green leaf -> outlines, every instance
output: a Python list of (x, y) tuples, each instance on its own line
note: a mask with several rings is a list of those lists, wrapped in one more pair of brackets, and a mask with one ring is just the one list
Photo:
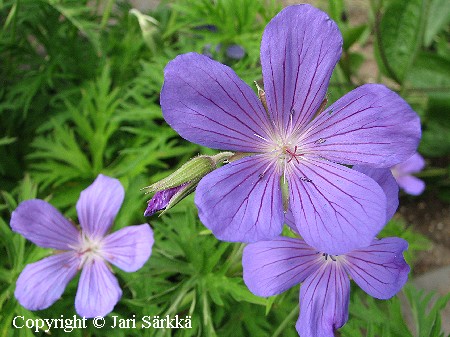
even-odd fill
[(362, 331), (368, 331), (363, 335), (372, 336), (377, 336), (412, 337), (412, 336), (402, 316), (402, 310), (399, 298), (397, 296), (385, 301), (380, 301), (369, 296), (361, 290), (352, 287), (351, 301), (349, 309), (350, 315), (349, 323), (339, 330), (343, 337), (363, 336)]
[(427, 293), (408, 284), (403, 290), (409, 302), (415, 322), (417, 336), (422, 337), (438, 337), (442, 336), (440, 332), (441, 328), (441, 312), (450, 300), (450, 293), (438, 298), (434, 292), (429, 292)]
[(79, 1), (73, 1), (44, 0), (40, 0), (43, 2), (54, 8), (57, 11), (82, 33), (86, 36), (100, 56), (101, 52), (100, 41), (99, 35), (99, 31), (95, 29), (97, 28), (97, 24), (91, 20), (85, 18), (90, 16), (91, 9), (87, 6), (80, 4)]
[(13, 143), (17, 141), (17, 138), (15, 137), (3, 137), (1, 138), (0, 139), (0, 146), (8, 145), (9, 144)]
[(362, 37), (367, 28), (367, 25), (363, 24), (358, 26), (352, 27), (347, 27), (343, 29), (341, 29), (343, 37), (343, 46), (344, 50), (347, 50), (356, 42)]
[(394, 0), (388, 7), (382, 19), (377, 31), (377, 36), (378, 48), (382, 63), (381, 68), (385, 68), (389, 76), (399, 83), (402, 83), (415, 58), (417, 52), (421, 42), (423, 26), (425, 6), (425, 0), (411, 0), (407, 1), (401, 0)]
[(419, 147), (419, 151), (429, 157), (437, 157), (445, 155), (450, 153), (450, 134), (447, 128), (437, 121), (432, 121), (427, 123), (426, 127), (423, 131), (421, 143)]
[(447, 0), (429, 0), (428, 14), (425, 28), (424, 33), (424, 44), (427, 48), (431, 45), (436, 34), (446, 27), (450, 22), (450, 7)]
[(408, 73), (406, 78), (409, 84), (416, 90), (422, 90), (429, 95), (443, 95), (449, 97), (450, 95), (450, 77), (447, 75), (450, 74), (450, 60), (430, 52), (422, 52), (418, 54), (413, 66)]
[(243, 283), (242, 278), (232, 278), (224, 276), (214, 275), (216, 274), (210, 274), (206, 282), (208, 286), (208, 290), (215, 288), (221, 293), (227, 293), (231, 295), (237, 302), (243, 301), (264, 306), (266, 305), (267, 299), (259, 297), (252, 294)]

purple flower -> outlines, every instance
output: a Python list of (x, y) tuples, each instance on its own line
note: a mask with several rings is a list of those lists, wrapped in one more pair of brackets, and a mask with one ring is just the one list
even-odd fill
[(131, 226), (123, 228), (112, 234), (107, 235), (124, 199), (124, 189), (118, 180), (100, 174), (93, 183), (82, 192), (76, 206), (81, 228), (81, 232), (57, 210), (45, 201), (37, 199), (22, 202), (12, 214), (11, 223), (12, 229), (37, 245), (43, 247), (60, 251), (35, 263), (27, 265), (17, 280), (15, 296), (21, 305), (30, 310), (39, 310), (47, 308), (59, 299), (70, 280), (82, 269), (75, 301), (75, 307), (78, 314), (85, 317), (105, 316), (112, 311), (122, 294), (117, 280), (111, 271), (108, 262), (127, 272), (133, 272), (141, 268), (150, 256), (153, 243), (153, 233), (149, 225)]
[[(302, 240), (295, 238), (280, 237), (269, 241), (262, 241), (246, 245), (243, 254), (243, 274), (245, 283), (254, 294), (265, 297), (278, 294), (299, 283), (304, 283), (300, 289), (300, 315), (296, 327), (301, 337), (334, 336), (333, 332), (344, 325), (348, 318), (348, 307), (351, 277), (367, 294), (379, 299), (387, 299), (395, 295), (406, 283), (409, 269), (401, 253), (407, 249), (407, 242), (399, 238), (374, 239), (368, 247), (361, 248), (338, 255), (329, 254), (312, 247)], [(371, 177), (379, 184), (385, 194), (389, 206), (386, 210), (386, 223), (393, 215), (398, 205), (398, 186), (389, 169), (377, 169), (355, 166), (354, 169)], [(292, 226), (290, 218), (293, 216), (288, 213), (286, 218), (288, 224)]]
[(230, 58), (237, 60), (238, 60), (242, 59), (245, 55), (245, 50), (242, 46), (235, 44), (231, 45), (226, 49), (226, 55)]
[(425, 162), (423, 158), (419, 153), (415, 153), (415, 154), (405, 161), (396, 165), (391, 168), (391, 170), (399, 186), (407, 193), (413, 195), (420, 195), (424, 191), (425, 187), (425, 183), (421, 180), (412, 175), (421, 171), (425, 167)]
[(407, 242), (399, 238), (393, 238), (375, 239), (368, 247), (358, 249), (342, 255), (331, 255), (320, 251), (306, 244), (303, 240), (294, 238), (281, 237), (270, 241), (262, 241), (250, 244), (245, 247), (243, 254), (243, 274), (244, 280), (250, 291), (259, 296), (267, 297), (281, 293), (299, 283), (303, 283), (300, 289), (300, 315), (296, 325), (297, 331), (301, 337), (334, 337), (334, 331), (344, 325), (348, 319), (348, 309), (351, 277), (367, 294), (379, 299), (388, 299), (395, 295), (405, 284), (410, 270), (402, 255), (407, 248)]
[(420, 122), (418, 116), (402, 98), (382, 85), (370, 84), (355, 89), (324, 110), (326, 91), (332, 71), (341, 54), (342, 38), (337, 26), (325, 13), (308, 5), (289, 6), (278, 14), (266, 27), (261, 44), (261, 60), (265, 92), (259, 91), (260, 101), (254, 93), (230, 68), (204, 56), (193, 53), (180, 55), (168, 64), (165, 70), (165, 80), (161, 95), (161, 105), (165, 120), (185, 139), (204, 146), (246, 153), (243, 157), (214, 171), (201, 180), (196, 190), (195, 200), (201, 221), (221, 240), (250, 242), (276, 237), (281, 233), (286, 211), (291, 206), (295, 225), (306, 242), (321, 251), (338, 254), (368, 245), (385, 223), (386, 201), (382, 190), (370, 177), (337, 163), (388, 168), (406, 159), (415, 152), (420, 136)]

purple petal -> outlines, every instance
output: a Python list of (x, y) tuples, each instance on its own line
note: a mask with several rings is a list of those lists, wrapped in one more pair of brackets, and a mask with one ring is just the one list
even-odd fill
[(154, 241), (153, 236), (153, 232), (149, 225), (143, 224), (144, 225), (124, 227), (116, 232), (104, 237), (102, 250), (104, 258), (121, 269), (127, 272), (133, 272), (141, 268), (150, 257)]
[(103, 237), (107, 232), (111, 226), (122, 204), (124, 197), (124, 190), (119, 180), (100, 174), (90, 186), (80, 193), (80, 197), (76, 205), (79, 221), (83, 231), (92, 239)]
[(308, 129), (303, 133), (301, 143), (305, 150), (323, 157), (329, 160), (352, 165), (368, 165), (373, 167), (388, 168), (409, 158), (416, 150), (421, 136), (420, 123), (419, 117), (403, 99), (395, 93), (382, 85), (374, 84), (366, 84), (345, 95), (316, 118)]
[(405, 161), (394, 166), (392, 169), (395, 173), (393, 174), (400, 176), (406, 174), (417, 173), (421, 171), (424, 167), (425, 166), (425, 162), (423, 158), (419, 153), (415, 153), (414, 155), (409, 158)]
[(80, 278), (77, 292), (75, 300), (75, 305), (76, 311), (79, 315), (87, 318), (91, 318), (97, 316), (105, 316), (112, 311), (114, 307), (121, 297), (122, 293), (116, 278), (108, 268), (108, 266), (101, 260), (92, 260), (91, 262), (84, 265)]
[(348, 311), (350, 288), (350, 282), (342, 267), (336, 262), (329, 260), (319, 269), (312, 275), (307, 278), (300, 288), (300, 315), (296, 325), (296, 329), (301, 337), (334, 337), (334, 331), (344, 325), (348, 319)]
[(403, 286), (406, 283), (410, 269), (404, 258), (402, 253), (407, 249), (408, 245), (406, 241), (402, 239), (393, 237), (374, 241), (369, 247), (353, 251), (346, 255), (346, 268), (348, 273), (361, 288), (370, 295), (379, 299), (388, 299), (395, 295)]
[(281, 237), (270, 241), (261, 241), (247, 245), (244, 250), (242, 263), (243, 265), (243, 277), (246, 284), (250, 291), (256, 295), (264, 297), (276, 295), (302, 282), (320, 267), (319, 260), (320, 256), (316, 250), (306, 244), (303, 240), (285, 237)]
[(12, 230), (20, 234), (37, 245), (42, 247), (63, 250), (69, 250), (71, 246), (78, 243), (79, 232), (58, 210), (48, 203), (42, 200), (36, 199), (21, 202), (12, 214), (10, 223)]
[(293, 113), (293, 124), (300, 127), (308, 123), (319, 108), (325, 96), (331, 74), (341, 54), (342, 48), (342, 37), (336, 24), (323, 12), (309, 5), (298, 5), (287, 7), (271, 20), (264, 30), (261, 46), (261, 61), (264, 81), (264, 85), (269, 111), (278, 128), (283, 131), (287, 126), (290, 119), (291, 110)]
[(235, 150), (245, 152), (261, 152), (265, 144), (261, 137), (268, 139), (268, 131), (271, 127), (264, 108), (252, 89), (239, 78), (232, 69), (213, 60), (206, 56), (193, 53), (188, 53), (177, 57), (168, 64), (165, 69), (165, 79), (160, 98), (163, 115), (168, 124), (184, 138), (192, 142), (212, 148)]
[(250, 242), (272, 238), (278, 236), (281, 232), (284, 218), (280, 186), (280, 176), (276, 173), (273, 165), (265, 159), (255, 155), (250, 157), (246, 157), (220, 168), (210, 173), (201, 180), (196, 190), (195, 201), (199, 211), (199, 218), (207, 228), (211, 229), (214, 235), (220, 240)]
[(300, 234), (308, 244), (320, 251), (335, 255), (346, 253), (360, 247), (368, 246), (374, 237), (385, 224), (386, 214), (386, 197), (380, 186), (373, 180), (365, 175), (341, 165), (319, 159), (304, 156), (302, 162), (293, 168), (294, 172), (287, 176), (290, 190), (290, 207), (294, 215), (295, 223)]
[(396, 211), (398, 207), (399, 201), (398, 195), (399, 189), (396, 181), (389, 169), (382, 169), (372, 168), (360, 166), (355, 166), (352, 168), (368, 176), (377, 182), (383, 190), (386, 196), (387, 203), (386, 222), (387, 222), (392, 218)]
[(76, 275), (80, 261), (74, 252), (65, 252), (47, 257), (37, 262), (27, 265), (19, 276), (16, 283), (15, 296), (20, 304), (29, 310), (41, 310), (49, 307), (60, 298), (70, 280)]
[(149, 200), (148, 205), (144, 213), (144, 216), (150, 216), (161, 210), (165, 209), (173, 196), (188, 183), (183, 184), (172, 188), (170, 188), (161, 191), (157, 191), (150, 201)]
[(397, 178), (397, 182), (400, 187), (407, 193), (411, 195), (415, 195), (415, 196), (419, 195), (424, 191), (425, 187), (425, 183), (421, 180), (416, 177), (410, 175), (406, 175)]

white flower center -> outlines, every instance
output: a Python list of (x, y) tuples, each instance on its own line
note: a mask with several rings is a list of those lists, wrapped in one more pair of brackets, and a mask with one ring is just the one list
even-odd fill
[(276, 166), (276, 170), (284, 176), (286, 176), (286, 174), (290, 174), (293, 166), (301, 163), (302, 158), (304, 154), (297, 138), (289, 135), (285, 137), (279, 136), (269, 140), (266, 150), (267, 154), (271, 160)]
[(78, 247), (74, 247), (74, 249), (81, 260), (79, 268), (81, 269), (85, 264), (97, 259), (104, 259), (102, 249), (103, 245), (102, 238), (96, 239), (92, 239), (85, 235), (86, 234), (81, 234)]

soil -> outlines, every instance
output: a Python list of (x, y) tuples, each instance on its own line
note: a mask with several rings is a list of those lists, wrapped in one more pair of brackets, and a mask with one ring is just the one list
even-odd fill
[(400, 204), (396, 217), (401, 217), (416, 231), (426, 236), (431, 242), (430, 250), (419, 253), (413, 269), (414, 274), (419, 275), (431, 270), (444, 266), (450, 265), (450, 205), (442, 201), (432, 192), (416, 198), (410, 197), (401, 197)]

